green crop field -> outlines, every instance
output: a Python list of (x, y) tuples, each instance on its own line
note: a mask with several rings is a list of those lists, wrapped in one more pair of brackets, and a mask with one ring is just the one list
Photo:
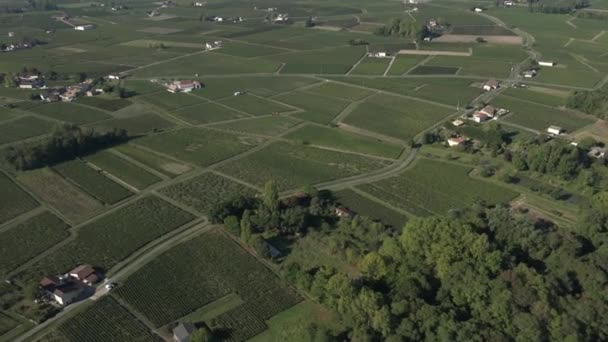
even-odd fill
[(254, 195), (256, 191), (249, 187), (214, 173), (207, 172), (193, 178), (173, 184), (162, 189), (161, 193), (179, 202), (187, 205), (203, 213), (208, 213), (215, 205), (242, 195)]
[(249, 76), (246, 75), (238, 77), (238, 83), (233, 78), (207, 77), (203, 80), (205, 86), (203, 91), (198, 94), (209, 99), (218, 99), (226, 97), (233, 96), (234, 92), (239, 91), (254, 94), (259, 96), (266, 97), (298, 88), (307, 86), (319, 82), (318, 80), (312, 78), (292, 76), (285, 76), (277, 77), (272, 75), (268, 76)]
[(98, 96), (94, 97), (85, 97), (78, 99), (76, 103), (84, 104), (85, 105), (95, 107), (104, 110), (113, 112), (124, 108), (129, 106), (133, 103), (126, 99), (107, 99)]
[(108, 151), (102, 151), (86, 157), (86, 161), (90, 163), (115, 177), (140, 190), (144, 189), (151, 185), (161, 181), (161, 178), (152, 173), (147, 171), (136, 165)]
[(114, 204), (132, 195), (132, 193), (120, 185), (111, 180), (87, 165), (84, 161), (78, 160), (74, 160), (53, 166), (53, 169), (57, 171), (62, 175), (99, 200), (108, 204)]
[[(302, 301), (301, 297), (291, 288), (278, 279), (275, 275), (229, 238), (218, 232), (209, 232), (170, 250), (149, 263), (128, 278), (123, 286), (119, 287), (116, 293), (138, 311), (142, 313), (158, 327), (176, 320), (191, 313), (197, 309), (232, 292), (237, 293), (244, 303), (207, 322), (214, 328), (231, 328), (229, 340), (240, 341), (254, 336), (265, 329), (264, 321)], [(193, 266), (194, 259), (199, 261)], [(155, 278), (164, 280), (156, 282)], [(149, 286), (152, 281), (155, 285)]]
[(248, 58), (249, 57), (254, 57), (272, 55), (282, 53), (289, 52), (289, 50), (272, 47), (268, 46), (234, 42), (229, 42), (219, 50), (215, 51), (216, 53)]
[(0, 173), (0, 187), (2, 190), (2, 196), (0, 196), (0, 223), (3, 223), (37, 207), (38, 203), (28, 194), (16, 185), (12, 180), (2, 173)]
[(13, 318), (6, 314), (1, 311), (0, 312), (0, 337), (5, 334), (9, 332), (15, 328), (19, 325), (19, 322)]
[(399, 212), (389, 208), (350, 189), (346, 189), (335, 192), (335, 196), (340, 204), (357, 213), (379, 221), (385, 224), (393, 227), (399, 229), (407, 222), (407, 216)]
[(303, 121), (287, 116), (278, 116), (269, 116), (242, 120), (226, 123), (222, 123), (211, 126), (215, 128), (232, 131), (239, 133), (262, 134), (260, 135), (276, 136), (301, 123)]
[(44, 104), (28, 109), (30, 111), (56, 120), (68, 122), (76, 124), (84, 124), (99, 121), (105, 119), (111, 118), (111, 116), (101, 111), (92, 108), (81, 106), (73, 103), (55, 102), (57, 103)]
[(183, 108), (172, 113), (174, 115), (194, 125), (204, 124), (248, 117), (248, 115), (225, 107), (216, 103), (209, 102)]
[(101, 210), (103, 206), (100, 202), (49, 168), (44, 168), (23, 173), (17, 176), (18, 181), (22, 183), (42, 200), (58, 211), (65, 217), (74, 222), (79, 222), (90, 217)]
[(172, 178), (190, 171), (191, 167), (183, 163), (178, 162), (138, 147), (132, 144), (123, 144), (115, 149), (127, 157), (132, 159), (155, 170)]
[(356, 75), (382, 75), (387, 68), (390, 62), (390, 58), (379, 58), (365, 57), (349, 74)]
[(442, 214), (453, 208), (460, 208), (469, 205), (478, 200), (483, 200), (489, 203), (505, 203), (510, 201), (519, 194), (509, 189), (474, 179), (468, 176), (471, 169), (469, 167), (424, 159), (421, 159), (410, 169), (398, 176), (356, 187), (397, 207), (402, 208), (415, 215), (424, 216), (430, 215), (435, 213)]
[(202, 166), (208, 166), (238, 154), (256, 146), (264, 141), (262, 138), (242, 136), (206, 129), (187, 128), (149, 136), (137, 140), (136, 143), (154, 150), (161, 152), (179, 159), (188, 162)]
[(454, 110), (426, 103), (390, 95), (385, 95), (381, 94), (373, 97), (361, 104), (350, 113), (344, 121), (345, 123), (407, 141), (423, 130), (429, 127), (438, 121), (443, 119), (454, 112)]
[(504, 95), (513, 97), (524, 100), (531, 101), (537, 103), (555, 107), (559, 107), (565, 105), (567, 96), (567, 93), (565, 94), (559, 91), (553, 91), (547, 88), (534, 87), (527, 89), (511, 88), (502, 93)]
[[(147, 95), (140, 98), (144, 100), (149, 103), (159, 107), (166, 110), (175, 110), (184, 107), (188, 106), (192, 106), (206, 101), (198, 96), (192, 94), (180, 93), (171, 93), (166, 91)], [(201, 91), (198, 89), (197, 93)]]
[(360, 100), (373, 94), (374, 92), (367, 89), (359, 88), (346, 85), (334, 82), (324, 82), (318, 86), (306, 89), (306, 92), (308, 92), (324, 96), (330, 96), (350, 101), (355, 101)]
[(145, 113), (145, 114), (129, 117), (106, 120), (93, 124), (93, 127), (102, 130), (125, 129), (131, 137), (132, 136), (155, 131), (161, 131), (174, 126), (174, 123), (171, 122), (158, 115), (149, 113)]
[(0, 144), (4, 144), (41, 135), (47, 133), (49, 133), (54, 125), (48, 121), (29, 116), (25, 116), (5, 123), (0, 123)]
[(7, 230), (0, 231), (0, 276), (4, 276), (9, 272), (58, 243), (65, 239), (69, 236), (68, 225), (52, 214), (48, 212), (44, 212), (40, 214), (32, 217), (21, 223), (13, 225)]
[(187, 223), (193, 219), (192, 215), (154, 196), (148, 196), (140, 199), (116, 210), (78, 229), (76, 237), (52, 252), (45, 258), (40, 260), (15, 276), (23, 283), (37, 282), (44, 275), (63, 273), (81, 263), (88, 263), (107, 272), (115, 265), (149, 243), (169, 232)]
[(294, 91), (274, 98), (282, 102), (305, 110), (305, 112), (296, 114), (295, 116), (302, 119), (315, 122), (322, 124), (327, 124), (333, 120), (338, 114), (348, 106), (349, 102), (335, 98), (310, 93), (301, 91)]
[(161, 337), (152, 333), (146, 325), (140, 321), (127, 310), (123, 307), (112, 296), (107, 296), (60, 325), (54, 337), (56, 342), (69, 341), (112, 342), (126, 341), (139, 342), (160, 342), (164, 340)]
[(301, 73), (324, 74), (344, 74), (363, 56), (364, 50), (360, 47), (342, 47), (334, 49), (302, 52), (294, 52), (266, 57), (287, 64), (281, 69), (281, 73)]
[(252, 95), (246, 94), (245, 95), (233, 96), (219, 101), (223, 104), (240, 111), (248, 113), (254, 116), (259, 116), (268, 115), (293, 111), (293, 109), (279, 103), (263, 98)]
[(387, 165), (388, 162), (355, 155), (336, 152), (299, 145), (284, 143), (273, 143), (267, 147), (243, 158), (222, 166), (219, 170), (224, 173), (245, 181), (251, 184), (261, 187), (269, 180), (274, 180), (280, 190), (296, 189), (307, 184), (313, 184), (373, 171)]
[(400, 55), (396, 57), (396, 58), (388, 72), (388, 75), (402, 75), (406, 73), (406, 72), (414, 67), (427, 58), (427, 56), (407, 55)]
[(289, 134), (285, 138), (306, 144), (316, 145), (345, 151), (349, 151), (383, 157), (390, 158), (397, 158), (404, 147), (387, 143), (380, 140), (348, 132), (337, 128), (321, 127), (314, 125), (306, 125)]
[(408, 74), (413, 75), (432, 75), (436, 74), (438, 75), (445, 74), (443, 75), (456, 74), (459, 70), (459, 68), (455, 67), (432, 66), (422, 65), (411, 70)]
[(511, 113), (505, 120), (511, 122), (544, 132), (550, 125), (556, 125), (561, 127), (570, 132), (597, 121), (593, 118), (573, 111), (558, 109), (523, 101), (513, 98), (501, 96), (493, 101), (493, 105), (502, 108), (510, 109)]

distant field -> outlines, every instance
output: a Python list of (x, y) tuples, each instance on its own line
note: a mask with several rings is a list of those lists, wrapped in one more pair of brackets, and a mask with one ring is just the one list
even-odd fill
[(250, 114), (254, 116), (260, 116), (293, 111), (293, 109), (273, 101), (248, 94), (244, 94), (246, 95), (234, 96), (221, 100), (221, 103), (230, 107)]
[[(230, 293), (238, 293), (244, 303), (223, 313), (207, 322), (213, 329), (223, 329), (229, 332), (228, 341), (243, 341), (256, 335), (266, 329), (265, 321), (300, 302), (302, 298), (292, 289), (233, 241), (219, 232), (209, 232), (168, 251), (146, 265), (128, 278), (124, 284), (118, 288), (116, 294), (152, 321), (155, 326), (161, 326), (179, 319), (201, 307)], [(149, 286), (150, 279), (164, 279), (154, 286)]]
[(321, 127), (314, 125), (306, 125), (289, 134), (285, 138), (306, 144), (322, 146), (333, 148), (345, 151), (349, 151), (389, 158), (397, 158), (400, 154), (403, 148), (402, 146), (394, 145), (372, 138), (345, 131), (338, 128)]
[(450, 34), (461, 35), (477, 35), (482, 36), (486, 35), (509, 36), (515, 36), (515, 33), (503, 27), (494, 25), (467, 25), (465, 26), (454, 26), (451, 30)]
[(28, 194), (20, 188), (9, 178), (2, 173), (0, 173), (0, 189), (2, 189), (2, 194), (0, 197), (0, 223), (3, 223), (37, 207), (38, 203)]
[(154, 131), (164, 130), (175, 125), (173, 122), (169, 121), (158, 115), (150, 113), (145, 113), (145, 114), (129, 117), (106, 120), (93, 124), (93, 127), (102, 130), (121, 129), (125, 129), (130, 136), (147, 133)]
[(300, 145), (281, 143), (274, 143), (263, 149), (236, 161), (226, 164), (218, 169), (222, 172), (252, 184), (261, 187), (269, 180), (274, 180), (280, 190), (296, 189), (307, 184), (313, 184), (359, 174), (372, 171), (388, 165), (388, 162), (347, 154), (319, 149)]
[(209, 102), (187, 107), (172, 113), (185, 121), (196, 125), (210, 123), (249, 117), (247, 115), (225, 107), (215, 103)]
[(290, 50), (281, 49), (268, 46), (256, 45), (244, 43), (234, 42), (228, 42), (220, 49), (215, 51), (216, 53), (229, 55), (248, 58), (255, 57), (271, 55), (288, 52)]
[(306, 89), (305, 91), (310, 93), (314, 93), (319, 95), (330, 96), (350, 101), (355, 101), (360, 100), (364, 98), (373, 94), (373, 91), (361, 88), (353, 87), (346, 85), (333, 82), (323, 82), (321, 85), (314, 87)]
[(194, 95), (182, 93), (171, 93), (166, 91), (140, 97), (147, 102), (166, 110), (175, 110), (183, 107), (195, 105), (206, 101), (201, 98)]
[(7, 230), (0, 231), (0, 276), (4, 276), (9, 272), (63, 240), (69, 236), (68, 227), (70, 227), (54, 215), (48, 212), (44, 212), (30, 218), (23, 222), (12, 226)]
[(386, 207), (379, 203), (365, 197), (350, 189), (346, 189), (335, 192), (334, 193), (339, 203), (360, 215), (366, 216), (372, 219), (380, 221), (384, 224), (392, 226), (397, 229), (400, 229), (407, 221), (407, 216), (390, 208)]
[(132, 195), (132, 193), (120, 185), (111, 180), (87, 165), (84, 161), (78, 160), (73, 160), (54, 166), (53, 169), (57, 171), (62, 175), (99, 200), (108, 204), (114, 204)]
[(29, 116), (25, 116), (5, 123), (0, 123), (0, 144), (8, 143), (41, 135), (50, 132), (54, 124), (48, 121)]
[(239, 133), (248, 133), (275, 136), (280, 134), (302, 122), (300, 120), (287, 116), (265, 116), (267, 117), (254, 118), (227, 123), (222, 123), (211, 126), (214, 128), (233, 131)]
[(37, 282), (44, 275), (63, 273), (79, 264), (87, 263), (106, 271), (110, 270), (113, 266), (150, 242), (192, 220), (192, 215), (154, 196), (148, 196), (131, 203), (78, 229), (76, 238), (49, 254), (47, 258), (41, 259), (27, 269), (17, 275), (18, 279), (25, 283), (33, 281)]
[(203, 174), (187, 180), (172, 184), (162, 189), (161, 193), (179, 202), (187, 205), (203, 213), (208, 213), (215, 205), (235, 198), (239, 196), (251, 195), (255, 195), (255, 191), (251, 188), (211, 172), (207, 172)]
[(65, 179), (49, 168), (45, 168), (22, 173), (16, 178), (24, 184), (27, 188), (38, 196), (45, 202), (57, 210), (63, 215), (74, 222), (80, 222), (98, 212), (103, 208), (101, 203)]
[(425, 75), (446, 74), (444, 75), (456, 74), (460, 69), (456, 67), (452, 67), (434, 66), (420, 65), (414, 69), (409, 72), (409, 74), (414, 75)]
[(110, 118), (111, 116), (101, 111), (85, 107), (70, 103), (56, 102), (55, 103), (45, 104), (28, 109), (30, 111), (57, 120), (74, 123), (75, 124), (84, 124)]
[(276, 100), (305, 110), (305, 113), (296, 114), (295, 117), (323, 124), (327, 124), (333, 120), (338, 114), (348, 106), (349, 102), (347, 101), (322, 95), (318, 95), (301, 91), (295, 91), (273, 98)]
[(77, 102), (86, 105), (96, 107), (100, 109), (114, 112), (123, 108), (127, 107), (133, 103), (126, 99), (105, 99), (98, 96), (94, 97), (83, 97), (77, 100)]
[(413, 168), (409, 169), (400, 175), (377, 182), (356, 187), (397, 207), (402, 208), (415, 215), (424, 216), (435, 214), (445, 214), (449, 209), (466, 207), (478, 199), (484, 200), (490, 203), (503, 203), (508, 202), (517, 196), (517, 193), (505, 188), (468, 177), (471, 168), (463, 166), (424, 159), (417, 161)]
[(346, 118), (344, 122), (364, 129), (370, 130), (396, 138), (405, 141), (411, 139), (418, 133), (446, 117), (454, 112), (453, 110), (414, 100), (401, 98), (396, 96), (380, 94), (372, 97), (357, 107)]
[(140, 190), (144, 189), (151, 185), (161, 181), (161, 178), (122, 158), (108, 151), (102, 151), (88, 156), (84, 159), (97, 167), (120, 179), (130, 185)]
[(567, 97), (562, 95), (562, 91), (558, 91), (552, 92), (550, 88), (531, 87), (527, 89), (512, 88), (508, 89), (501, 94), (514, 97), (519, 99), (526, 100), (546, 105), (551, 106), (557, 107), (565, 105)]
[(390, 62), (390, 58), (379, 58), (365, 57), (349, 74), (356, 75), (382, 75), (387, 68)]
[(400, 55), (396, 57), (396, 58), (388, 72), (388, 74), (393, 76), (398, 75), (402, 75), (415, 66), (424, 60), (428, 56), (404, 55)]
[(266, 57), (280, 62), (286, 63), (285, 67), (281, 70), (281, 73), (300, 73), (323, 74), (344, 74), (363, 56), (364, 50), (360, 47), (342, 47), (333, 49), (302, 52), (294, 52)]
[(252, 148), (261, 143), (264, 139), (243, 136), (239, 136), (207, 129), (187, 128), (145, 137), (136, 141), (137, 144), (141, 145), (177, 158), (181, 160), (202, 166), (208, 166)]
[(260, 96), (265, 97), (292, 90), (296, 88), (303, 87), (320, 81), (310, 78), (291, 76), (238, 76), (238, 82), (231, 78), (220, 78), (206, 77), (204, 80), (205, 87), (199, 94), (209, 99), (217, 99), (232, 96), (234, 92), (241, 91), (254, 94)]
[(162, 156), (155, 154), (131, 144), (125, 144), (116, 148), (116, 150), (125, 155), (125, 156), (143, 164), (157, 171), (170, 177), (175, 177), (190, 171), (191, 167), (183, 163), (178, 162)]
[(596, 120), (589, 116), (567, 110), (562, 110), (519, 100), (502, 96), (500, 96), (493, 101), (493, 105), (499, 107), (509, 109), (512, 113), (505, 120), (544, 132), (550, 125), (555, 125), (560, 126), (570, 132), (592, 123)]

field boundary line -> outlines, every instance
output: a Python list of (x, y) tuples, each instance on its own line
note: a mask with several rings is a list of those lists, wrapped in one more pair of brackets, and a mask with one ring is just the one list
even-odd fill
[(569, 39), (563, 46), (563, 47), (567, 47), (576, 40), (574, 39), (576, 38), (569, 38)]
[(392, 56), (391, 61), (390, 60), (389, 64), (385, 70), (382, 76), (385, 77), (386, 77), (393, 64), (396, 59), (396, 56)]
[(593, 42), (594, 42), (605, 34), (606, 32), (607, 31), (603, 30), (601, 31), (595, 36), (590, 40)]
[(221, 172), (217, 170), (210, 170), (207, 172), (213, 173), (217, 175), (231, 180), (237, 183), (241, 184), (261, 193), (263, 192), (263, 189), (253, 184), (251, 184), (242, 180), (227, 174)]
[(154, 334), (161, 338), (166, 341), (168, 336), (164, 336), (159, 333), (156, 329), (150, 320), (141, 313), (133, 308), (124, 300), (117, 295), (113, 295), (112, 297), (121, 307), (132, 315), (134, 319), (138, 321), (145, 326)]
[[(207, 102), (203, 102), (195, 105), (200, 105), (206, 103), (213, 103), (225, 108), (248, 116), (248, 118), (255, 118), (256, 116), (247, 112), (241, 110), (236, 108), (231, 107), (221, 102), (221, 101), (232, 97), (234, 97), (229, 95), (227, 96), (212, 100), (198, 94), (190, 93), (188, 93), (192, 96), (194, 96), (202, 99), (207, 100)], [(181, 110), (185, 108), (191, 107), (193, 106), (185, 106), (174, 111), (176, 112)]]
[(346, 188), (351, 190), (356, 193), (374, 202), (387, 208), (410, 217), (415, 217), (417, 216), (404, 209), (396, 207), (391, 204), (372, 195), (354, 186), (351, 186)]
[[(44, 212), (48, 211), (43, 205), (39, 205), (39, 206), (12, 219), (1, 224), (0, 225), (0, 233), (2, 233), (14, 229), (18, 225), (23, 223), (29, 219), (44, 213)], [(66, 221), (65, 223), (69, 225)]]
[(342, 122), (341, 122), (336, 126), (340, 129), (353, 133), (358, 134), (383, 141), (401, 146), (405, 146), (406, 142), (400, 139), (396, 138), (373, 131), (355, 126)]
[(350, 76), (351, 74), (358, 66), (367, 56), (369, 50), (368, 46), (366, 46), (366, 50), (362, 57), (353, 65), (351, 67), (346, 73), (345, 76)]
[(160, 182), (169, 180), (172, 179), (168, 176), (142, 163), (134, 159), (129, 156), (124, 154), (118, 150), (117, 150), (113, 148), (107, 150), (105, 150), (112, 154), (130, 163), (134, 164), (134, 165), (143, 169), (146, 171), (151, 173), (155, 175), (160, 178), (162, 178)]
[(583, 56), (577, 54), (571, 53), (568, 54), (573, 57), (576, 61), (585, 66), (596, 73), (600, 73), (600, 71), (591, 65), (589, 63)]
[(565, 21), (566, 24), (576, 29), (578, 29), (578, 25), (577, 27), (573, 22), (572, 24), (572, 20), (577, 19), (574, 17), (572, 18), (571, 18)]
[(353, 101), (344, 108), (341, 112), (337, 114), (331, 122), (335, 124), (337, 124), (341, 123), (345, 119), (361, 104), (365, 102), (370, 98), (378, 94), (378, 92), (370, 92), (372, 93), (359, 100), (355, 101)]
[(83, 163), (84, 162), (90, 167), (96, 171), (100, 173), (116, 183), (121, 185), (131, 191), (135, 194), (137, 194), (141, 192), (141, 190), (132, 185), (111, 173), (105, 170), (94, 163), (83, 159)]

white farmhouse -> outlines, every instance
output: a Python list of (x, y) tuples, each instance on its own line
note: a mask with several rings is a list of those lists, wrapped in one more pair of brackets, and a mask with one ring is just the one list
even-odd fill
[(563, 133), (564, 132), (563, 128), (562, 128), (558, 126), (552, 125), (547, 128), (547, 133), (551, 134), (552, 135), (559, 135)]
[(78, 25), (74, 27), (75, 30), (82, 31), (89, 30), (95, 28), (95, 25), (91, 24), (86, 24), (84, 25)]
[(541, 66), (552, 67), (556, 65), (556, 63), (552, 61), (540, 61), (537, 63)]

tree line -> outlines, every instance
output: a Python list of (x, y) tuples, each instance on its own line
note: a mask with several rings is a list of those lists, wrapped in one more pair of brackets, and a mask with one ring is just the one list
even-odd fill
[(568, 108), (576, 109), (589, 114), (594, 115), (602, 119), (606, 119), (608, 111), (608, 85), (604, 85), (603, 87), (590, 91), (578, 90), (574, 91), (569, 97), (566, 104)]
[(127, 131), (123, 129), (116, 129), (103, 133), (98, 132), (93, 129), (85, 129), (78, 126), (66, 124), (55, 129), (50, 136), (34, 144), (25, 144), (9, 147), (6, 153), (6, 159), (16, 170), (28, 170), (42, 167), (68, 160), (126, 141), (128, 137)]

